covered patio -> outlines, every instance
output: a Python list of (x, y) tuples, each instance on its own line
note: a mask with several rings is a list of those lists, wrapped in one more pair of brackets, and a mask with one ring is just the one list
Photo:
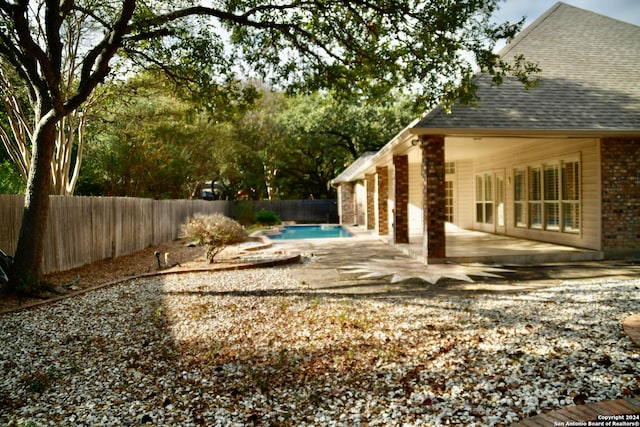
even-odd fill
[[(509, 264), (513, 265), (520, 264), (533, 265), (537, 264), (571, 262), (600, 260), (604, 259), (604, 253), (598, 251), (506, 236), (459, 228), (448, 222), (445, 230), (446, 240), (446, 258), (443, 262), (462, 263)], [(380, 236), (379, 238), (409, 256), (424, 263), (423, 248), (423, 235), (411, 235), (408, 244), (393, 243), (389, 236)], [(347, 227), (354, 235), (376, 235), (375, 231), (367, 230), (363, 227)]]

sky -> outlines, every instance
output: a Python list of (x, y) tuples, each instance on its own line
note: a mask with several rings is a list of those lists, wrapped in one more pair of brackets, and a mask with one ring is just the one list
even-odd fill
[[(637, 25), (640, 26), (640, 1), (636, 0), (563, 0), (564, 3)], [(527, 26), (558, 2), (555, 0), (504, 0), (499, 3), (500, 9), (495, 15), (498, 22), (507, 20), (511, 22), (516, 22), (525, 15), (526, 17), (525, 27)]]

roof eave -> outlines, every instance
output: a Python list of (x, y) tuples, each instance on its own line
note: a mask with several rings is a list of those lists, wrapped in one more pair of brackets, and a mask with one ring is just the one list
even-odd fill
[(519, 138), (526, 137), (550, 138), (555, 137), (568, 138), (591, 137), (605, 138), (608, 137), (640, 137), (640, 129), (494, 129), (496, 128), (482, 129), (476, 128), (472, 129), (450, 128), (419, 128), (415, 127), (410, 130), (411, 134), (420, 136), (429, 135), (436, 135), (466, 137), (478, 136), (487, 137), (491, 136), (498, 137), (515, 137)]
[(344, 183), (354, 182), (363, 179), (363, 177), (369, 170), (373, 169), (380, 160), (391, 154), (399, 146), (404, 143), (413, 136), (412, 129), (420, 120), (416, 117), (413, 121), (397, 134), (379, 150), (371, 156), (367, 158), (361, 163), (350, 173), (348, 177), (342, 178), (339, 176), (333, 179), (329, 182), (331, 186), (336, 187)]

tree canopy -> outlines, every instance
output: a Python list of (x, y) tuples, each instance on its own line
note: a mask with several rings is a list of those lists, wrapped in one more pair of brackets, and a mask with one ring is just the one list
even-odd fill
[(147, 73), (133, 76), (125, 83), (107, 83), (102, 107), (95, 109), (87, 128), (86, 147), (78, 194), (164, 198), (198, 197), (205, 183), (215, 183), (223, 198), (286, 199), (335, 197), (334, 191), (326, 183), (366, 150), (378, 150), (413, 117), (408, 99), (390, 95), (373, 103), (355, 99), (340, 98), (328, 91), (306, 95), (288, 96), (257, 85), (254, 89), (257, 97), (251, 106), (228, 105), (229, 111), (221, 111), (222, 105), (214, 113), (201, 109), (200, 103), (177, 96), (170, 81), (162, 75)]
[[(498, 0), (431, 0), (310, 1), (214, 0), (199, 4), (186, 0), (143, 2), (135, 0), (0, 0), (0, 58), (24, 84), (33, 113), (32, 152), (25, 196), (25, 207), (11, 281), (29, 291), (40, 281), (44, 234), (52, 185), (51, 170), (58, 126), (65, 117), (82, 107), (97, 87), (113, 72), (124, 72), (126, 67), (160, 68), (175, 79), (184, 78), (214, 101), (222, 101), (215, 88), (226, 83), (244, 66), (292, 90), (334, 87), (341, 93), (358, 93), (375, 96), (398, 86), (410, 87), (418, 104), (426, 108), (440, 101), (473, 100), (474, 88), (471, 77), (474, 63), (495, 76), (498, 82), (506, 73), (513, 73), (526, 82), (528, 65), (520, 61), (504, 62), (491, 50), (497, 41), (515, 35), (519, 25), (495, 24), (490, 19)], [(73, 49), (67, 35), (81, 17), (87, 30)], [(72, 58), (78, 66), (70, 91), (63, 75), (65, 64)]]
[(209, 115), (198, 111), (195, 105), (177, 96), (166, 77), (152, 72), (131, 77), (127, 82), (118, 82), (106, 85), (104, 99), (100, 107), (96, 107), (87, 128), (87, 141), (79, 188), (79, 194), (90, 195), (123, 196), (158, 198), (188, 198), (192, 196), (202, 174), (206, 174), (208, 160), (211, 156), (211, 148), (216, 137), (215, 124), (208, 120)]

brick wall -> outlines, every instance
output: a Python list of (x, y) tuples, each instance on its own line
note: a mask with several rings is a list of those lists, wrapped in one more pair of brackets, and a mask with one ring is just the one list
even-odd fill
[(445, 171), (444, 148), (444, 137), (440, 136), (421, 137), (422, 149), (422, 160), (424, 225), (426, 234), (423, 244), (423, 255), (427, 261), (440, 262), (446, 258), (445, 214)]
[(389, 221), (388, 208), (389, 184), (388, 167), (385, 166), (381, 167), (376, 167), (376, 171), (378, 183), (378, 234), (381, 235), (389, 235)]
[(393, 162), (395, 170), (395, 200), (394, 237), (395, 243), (409, 243), (408, 218), (409, 186), (409, 178), (408, 155), (393, 156)]
[(367, 230), (374, 230), (376, 226), (375, 219), (375, 203), (376, 181), (376, 174), (365, 174), (366, 196), (366, 211), (367, 215), (366, 218)]
[(602, 210), (602, 249), (608, 258), (631, 255), (640, 255), (640, 140), (636, 139), (606, 138), (601, 141)]
[(356, 222), (355, 211), (355, 187), (354, 183), (341, 183), (339, 187), (340, 205), (340, 224), (353, 224)]

